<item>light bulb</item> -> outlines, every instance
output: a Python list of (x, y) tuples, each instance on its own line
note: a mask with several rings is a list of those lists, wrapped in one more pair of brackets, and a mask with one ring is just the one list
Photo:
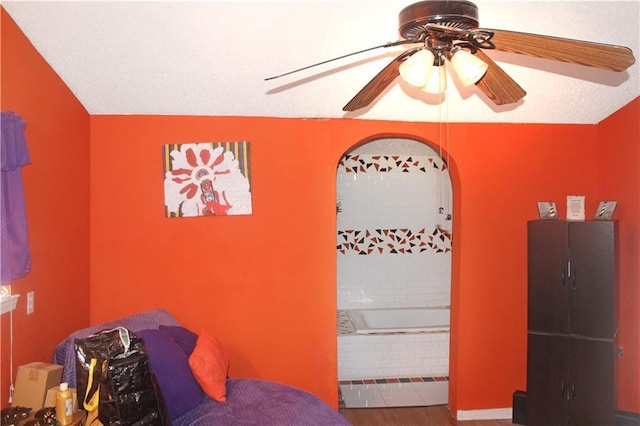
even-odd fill
[(422, 49), (415, 53), (406, 60), (400, 64), (399, 72), (403, 79), (409, 84), (416, 87), (422, 87), (426, 85), (434, 63), (434, 55), (429, 49)]
[(456, 74), (464, 86), (468, 86), (477, 82), (484, 76), (488, 68), (487, 64), (469, 52), (460, 48), (456, 48), (450, 60), (451, 64)]
[(427, 82), (422, 89), (424, 92), (432, 94), (441, 94), (445, 92), (447, 84), (446, 77), (446, 72), (444, 62), (442, 65), (434, 67), (429, 77)]

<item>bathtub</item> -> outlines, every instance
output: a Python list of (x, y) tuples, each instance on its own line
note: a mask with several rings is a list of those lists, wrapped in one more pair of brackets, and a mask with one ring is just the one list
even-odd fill
[(445, 377), (449, 375), (449, 347), (450, 343), (449, 320), (450, 308), (440, 308), (355, 309), (338, 311), (339, 319), (346, 322), (338, 337), (338, 379), (343, 380), (386, 378)]
[(406, 332), (448, 332), (450, 321), (450, 309), (442, 307), (434, 308), (430, 307), (428, 308), (393, 308), (359, 309), (347, 310), (346, 312), (357, 334), (372, 334)]

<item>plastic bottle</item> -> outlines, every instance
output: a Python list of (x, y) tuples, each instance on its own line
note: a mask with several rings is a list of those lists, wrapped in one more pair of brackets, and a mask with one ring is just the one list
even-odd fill
[(72, 392), (68, 388), (68, 383), (64, 382), (60, 384), (59, 390), (56, 394), (56, 405), (55, 409), (56, 413), (56, 418), (59, 424), (63, 426), (70, 425), (73, 421), (73, 401)]

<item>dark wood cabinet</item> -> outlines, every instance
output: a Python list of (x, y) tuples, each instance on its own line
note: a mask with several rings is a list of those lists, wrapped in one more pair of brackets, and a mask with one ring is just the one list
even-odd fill
[(566, 398), (566, 388), (568, 380), (569, 351), (568, 340), (562, 337), (542, 335), (528, 333), (527, 383), (527, 425), (562, 425), (567, 424), (568, 406)]
[(552, 426), (556, 425), (605, 426), (614, 424), (614, 386), (613, 373), (614, 343), (606, 340), (593, 340), (576, 337), (528, 333), (527, 416), (527, 425), (539, 425)]
[(567, 277), (569, 236), (567, 223), (559, 221), (534, 221), (528, 223), (528, 329), (543, 332), (569, 333), (569, 304), (570, 296)]
[(569, 222), (548, 220), (528, 222), (528, 350), (527, 373), (527, 425), (591, 425), (604, 426), (614, 424), (614, 376), (616, 320), (616, 290), (615, 245), (616, 223), (609, 221), (583, 222)]

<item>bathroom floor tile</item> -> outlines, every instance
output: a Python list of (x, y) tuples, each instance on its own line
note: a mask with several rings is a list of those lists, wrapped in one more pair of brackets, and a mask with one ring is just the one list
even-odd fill
[(423, 405), (442, 405), (448, 403), (448, 381), (437, 381), (433, 382), (413, 383), (413, 384), (420, 397), (423, 401)]
[(352, 385), (340, 385), (343, 400), (347, 408), (381, 407), (387, 406), (378, 389), (377, 385), (373, 384), (354, 384)]
[(423, 400), (415, 388), (412, 383), (399, 383), (397, 384), (392, 384), (380, 385), (380, 392), (385, 402), (387, 407), (419, 406), (424, 405)]
[(427, 382), (388, 380), (383, 379), (374, 383), (364, 383), (364, 381), (353, 381), (349, 384), (343, 382), (339, 384), (343, 405), (347, 408), (424, 406), (431, 405), (442, 405), (448, 403), (448, 381), (433, 381)]

